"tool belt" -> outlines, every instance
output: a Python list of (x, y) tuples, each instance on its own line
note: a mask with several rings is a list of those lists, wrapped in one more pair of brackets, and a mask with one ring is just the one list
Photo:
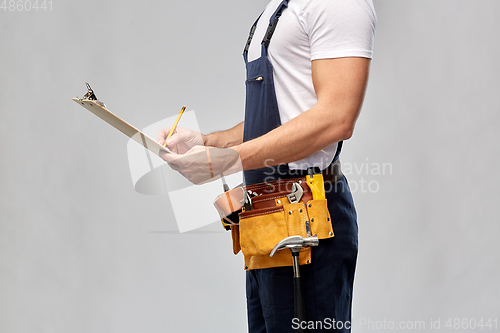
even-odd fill
[[(271, 252), (278, 242), (289, 236), (299, 235), (303, 237), (317, 236), (319, 240), (334, 237), (333, 230), (324, 189), (324, 182), (336, 183), (343, 176), (340, 170), (340, 161), (337, 160), (322, 172), (318, 169), (309, 168), (307, 177), (278, 180), (235, 188), (219, 196), (214, 203), (221, 217), (222, 224), (227, 230), (231, 230), (234, 255), (242, 251), (245, 261), (245, 270), (259, 269), (272, 267), (289, 266), (293, 264), (291, 252), (286, 249), (278, 251), (274, 256), (270, 257)], [(311, 247), (300, 249), (299, 261), (301, 265), (311, 263)]]

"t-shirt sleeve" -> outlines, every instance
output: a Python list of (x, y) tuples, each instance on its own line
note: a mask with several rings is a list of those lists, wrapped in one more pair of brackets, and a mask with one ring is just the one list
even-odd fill
[(373, 47), (376, 24), (376, 15), (371, 0), (309, 0), (302, 9), (301, 16), (301, 23), (303, 28), (309, 37), (311, 53), (311, 60), (332, 58), (349, 57), (359, 57), (372, 58)]

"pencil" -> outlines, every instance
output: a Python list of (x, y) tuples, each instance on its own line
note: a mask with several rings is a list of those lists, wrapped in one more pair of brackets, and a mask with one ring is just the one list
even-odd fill
[(186, 106), (183, 106), (178, 116), (166, 139), (163, 146), (166, 147), (166, 142), (172, 135), (177, 126), (178, 123), (182, 115), (186, 108)]

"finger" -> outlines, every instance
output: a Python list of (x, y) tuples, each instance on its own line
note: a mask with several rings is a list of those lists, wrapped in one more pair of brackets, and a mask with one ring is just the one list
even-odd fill
[(177, 127), (174, 131), (174, 132), (171, 137), (167, 140), (167, 145), (168, 147), (172, 147), (178, 145), (178, 144), (189, 140), (190, 138), (189, 132), (183, 131), (177, 131)]
[(183, 156), (182, 154), (178, 154), (175, 149), (171, 149), (171, 152), (160, 151), (158, 155), (160, 157), (165, 161), (168, 163), (175, 163), (178, 165), (183, 165)]
[(212, 182), (220, 178), (222, 176), (220, 175), (215, 175), (212, 177), (208, 174), (204, 177), (197, 179), (192, 180), (192, 182), (196, 185), (201, 185)]
[(158, 156), (164, 160), (167, 161), (167, 160), (169, 153), (167, 153), (163, 151), (160, 150)]
[(168, 153), (164, 152), (161, 157), (163, 160), (170, 164), (170, 163), (174, 163), (178, 165), (182, 165), (182, 161), (181, 159), (182, 155), (179, 155), (175, 153)]
[(157, 135), (157, 141), (161, 144), (163, 145), (165, 141), (165, 139), (168, 135), (171, 129), (171, 127), (167, 127), (159, 131)]
[(170, 163), (168, 163), (171, 168), (172, 169), (179, 172), (180, 173), (185, 177), (185, 175), (182, 171), (183, 169), (184, 168), (179, 165), (178, 164), (169, 162)]

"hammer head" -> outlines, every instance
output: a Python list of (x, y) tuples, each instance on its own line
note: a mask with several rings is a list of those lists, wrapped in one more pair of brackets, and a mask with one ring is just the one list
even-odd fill
[(272, 258), (277, 251), (286, 248), (290, 248), (292, 251), (297, 250), (297, 251), (304, 247), (314, 246), (318, 246), (320, 240), (316, 236), (312, 237), (303, 237), (299, 235), (291, 236), (284, 239), (279, 242), (273, 249), (270, 254)]

